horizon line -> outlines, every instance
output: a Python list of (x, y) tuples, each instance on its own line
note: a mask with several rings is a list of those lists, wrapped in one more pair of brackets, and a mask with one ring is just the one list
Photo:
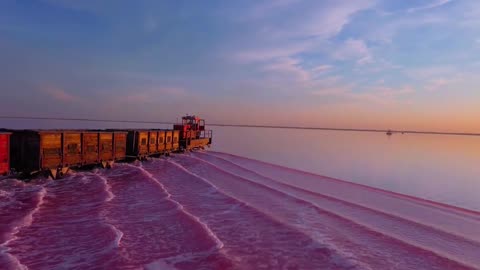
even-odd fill
[[(448, 132), (436, 131), (414, 130), (381, 129), (346, 128), (321, 127), (301, 126), (277, 125), (267, 125), (263, 124), (259, 125), (247, 124), (234, 124), (212, 123), (206, 123), (206, 126), (227, 127), (265, 128), (288, 129), (316, 130), (335, 131), (367, 132), (388, 133), (386, 132), (408, 134), (420, 134), (443, 135), (470, 136), (480, 136), (480, 133), (470, 132)], [(0, 119), (11, 119), (34, 120), (70, 121), (97, 122), (126, 123), (151, 124), (176, 124), (176, 122), (164, 121), (127, 120), (102, 119), (82, 118), (73, 118), (51, 117), (15, 116), (0, 115)]]

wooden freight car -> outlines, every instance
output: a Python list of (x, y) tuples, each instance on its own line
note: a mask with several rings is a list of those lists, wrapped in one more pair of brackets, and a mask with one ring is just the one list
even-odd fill
[[(178, 133), (176, 134), (171, 130), (158, 130), (153, 129), (149, 130), (129, 130), (127, 137), (127, 156), (134, 158), (144, 159), (150, 156), (154, 156), (167, 153), (178, 150)], [(174, 143), (175, 139), (175, 135), (177, 143)]]
[(10, 159), (9, 155), (10, 151), (10, 133), (6, 132), (0, 132), (0, 176), (8, 174), (10, 170)]
[(99, 161), (103, 167), (111, 167), (114, 161), (123, 160), (126, 158), (126, 150), (127, 136), (127, 132), (117, 131), (114, 132), (110, 131), (99, 131), (98, 149), (99, 155)]
[(143, 159), (147, 157), (149, 152), (149, 141), (148, 139), (149, 135), (149, 131), (147, 130), (129, 130), (127, 133), (127, 145), (126, 152), (128, 157), (135, 158)]
[[(24, 130), (20, 131), (13, 131), (11, 138), (11, 166), (13, 170), (30, 174), (47, 170), (54, 179), (65, 174), (72, 167), (77, 167), (102, 163), (104, 167), (110, 166), (114, 160), (120, 160), (125, 158), (125, 154), (121, 152), (117, 155), (115, 153), (115, 133), (111, 132), (90, 131), (68, 130), (51, 130), (47, 131), (35, 130)], [(117, 144), (125, 144), (126, 140), (119, 139)]]

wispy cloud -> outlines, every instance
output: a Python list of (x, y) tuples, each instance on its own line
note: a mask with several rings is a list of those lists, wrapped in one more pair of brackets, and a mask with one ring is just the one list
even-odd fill
[(360, 102), (373, 103), (379, 105), (384, 105), (393, 104), (399, 102), (400, 97), (401, 98), (412, 94), (416, 91), (410, 86), (405, 86), (397, 88), (382, 86), (373, 87), (367, 91), (355, 91), (353, 85), (345, 85), (347, 86), (328, 87), (323, 89), (317, 90), (312, 92), (312, 95), (322, 97), (332, 97), (349, 102), (354, 101)]
[[(323, 2), (304, 2), (293, 0), (285, 0), (280, 2), (272, 1), (263, 2), (253, 8), (255, 14), (261, 9), (263, 16), (259, 19), (255, 17), (249, 22), (242, 22), (248, 25), (252, 24), (256, 26), (248, 29), (259, 29), (245, 33), (242, 48), (233, 48), (228, 57), (241, 64), (252, 64), (262, 71), (267, 71), (273, 76), (276, 72), (277, 78), (292, 78), (299, 82), (307, 82), (312, 80), (318, 75), (334, 67), (328, 63), (314, 67), (306, 63), (306, 59), (303, 55), (325, 50), (321, 48), (333, 38), (337, 36), (350, 22), (354, 14), (372, 7), (375, 1), (371, 0)], [(361, 64), (372, 62), (373, 57), (364, 41), (355, 39), (349, 39), (334, 53), (334, 58), (338, 60), (351, 61)], [(288, 24), (283, 23), (287, 12), (288, 14)]]
[(59, 87), (52, 85), (47, 85), (40, 86), (40, 90), (54, 100), (66, 103), (74, 102), (79, 100), (80, 99), (76, 96)]
[(371, 63), (373, 61), (373, 57), (369, 49), (366, 44), (363, 40), (353, 39), (348, 39), (340, 46), (333, 52), (333, 58), (341, 60), (349, 60), (353, 59), (359, 64)]
[(345, 26), (349, 24), (354, 14), (369, 9), (374, 5), (375, 1), (369, 0), (360, 0), (356, 1), (335, 1), (333, 5), (322, 6), (320, 5), (315, 8), (313, 8), (304, 15), (302, 13), (302, 19), (295, 28), (290, 30), (293, 33), (305, 36), (315, 36), (320, 38), (327, 39), (335, 36), (341, 32)]
[(274, 72), (280, 76), (291, 76), (297, 81), (301, 81), (305, 82), (311, 79), (310, 72), (304, 69), (300, 66), (300, 61), (296, 59), (291, 58), (283, 58), (275, 60), (274, 61), (263, 66), (263, 69), (270, 72)]
[(250, 19), (256, 19), (264, 17), (265, 15), (287, 7), (291, 5), (295, 4), (301, 1), (302, 0), (277, 0), (273, 1), (266, 1), (260, 2), (254, 6), (253, 7), (248, 13), (249, 20)]
[(449, 79), (441, 78), (436, 78), (438, 79), (433, 79), (428, 81), (425, 86), (424, 88), (426, 91), (433, 92), (438, 91), (444, 88), (457, 80), (453, 79)]
[(411, 8), (406, 11), (410, 13), (427, 10), (439, 7), (449, 3), (453, 1), (454, 0), (434, 0), (429, 3), (425, 5)]
[(267, 46), (253, 49), (245, 50), (241, 50), (232, 54), (231, 58), (240, 63), (244, 63), (261, 62), (274, 60), (280, 58), (292, 57), (298, 54), (307, 50), (312, 47), (312, 43), (307, 41), (303, 42), (297, 42), (277, 47), (269, 47)]
[(434, 78), (443, 77), (447, 78), (452, 76), (452, 74), (456, 74), (460, 71), (454, 66), (450, 65), (437, 65), (435, 66), (428, 66), (424, 67), (412, 68), (406, 71), (406, 74), (415, 79), (420, 79), (429, 80)]
[(323, 73), (332, 69), (334, 67), (330, 65), (321, 65), (317, 66), (310, 70), (314, 73)]

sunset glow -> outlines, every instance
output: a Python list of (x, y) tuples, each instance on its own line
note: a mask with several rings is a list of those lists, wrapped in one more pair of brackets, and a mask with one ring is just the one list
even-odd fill
[(0, 80), (2, 84), (0, 114), (7, 115), (86, 117), (125, 119), (174, 120), (180, 114), (197, 113), (216, 123), (232, 123), (298, 125), (358, 128), (381, 128), (479, 132), (480, 98), (478, 73), (480, 68), (480, 2), (472, 0), (387, 1), (381, 0), (337, 1), (305, 1), (293, 0), (228, 2), (220, 1), (142, 1), (138, 2), (45, 0), (39, 1), (7, 1), (0, 2)]

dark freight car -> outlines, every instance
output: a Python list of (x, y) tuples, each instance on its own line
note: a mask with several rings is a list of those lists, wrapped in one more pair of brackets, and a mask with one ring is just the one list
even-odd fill
[(13, 131), (11, 138), (11, 168), (18, 172), (33, 173), (48, 170), (54, 178), (59, 174), (65, 173), (68, 169), (63, 163), (63, 131), (37, 131), (25, 130), (23, 131)]
[(10, 152), (10, 133), (4, 132), (0, 132), (0, 175), (5, 175), (9, 173), (10, 169), (10, 158), (9, 154)]
[[(114, 160), (124, 159), (125, 155), (120, 151), (117, 157), (114, 152), (114, 132), (85, 131), (67, 131), (63, 130), (45, 131), (21, 130), (23, 131), (13, 131), (11, 138), (11, 168), (18, 172), (33, 173), (43, 171), (49, 171), (53, 178), (66, 173), (70, 167), (77, 167), (85, 165), (93, 165), (101, 162), (104, 167), (111, 165)], [(125, 143), (125, 140), (119, 140), (119, 144)]]
[(135, 157), (144, 158), (148, 156), (149, 149), (148, 145), (149, 143), (148, 139), (149, 135), (149, 131), (147, 130), (130, 130), (127, 134), (127, 155), (131, 157)]

